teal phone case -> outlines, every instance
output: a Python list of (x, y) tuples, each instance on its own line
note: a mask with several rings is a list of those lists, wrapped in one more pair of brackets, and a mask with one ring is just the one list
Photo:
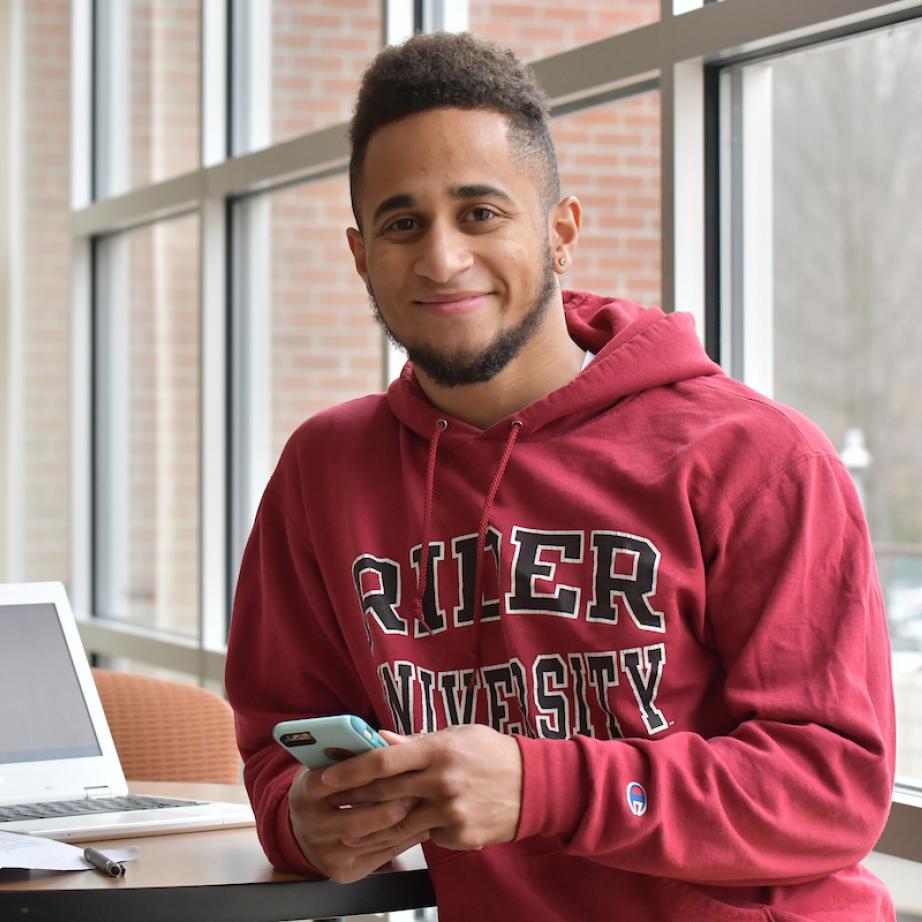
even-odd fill
[(295, 719), (278, 723), (273, 730), (274, 739), (295, 758), (309, 768), (315, 769), (327, 767), (367, 751), (388, 746), (387, 742), (361, 718), (351, 715), (340, 715), (328, 717)]

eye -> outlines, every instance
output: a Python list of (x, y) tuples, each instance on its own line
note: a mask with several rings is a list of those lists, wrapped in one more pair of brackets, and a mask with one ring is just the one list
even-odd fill
[(479, 206), (472, 209), (467, 216), (476, 223), (486, 223), (498, 217), (497, 213), (490, 208), (483, 206)]
[(387, 231), (406, 232), (414, 230), (416, 226), (416, 222), (414, 218), (408, 217), (399, 217), (385, 226), (384, 230)]

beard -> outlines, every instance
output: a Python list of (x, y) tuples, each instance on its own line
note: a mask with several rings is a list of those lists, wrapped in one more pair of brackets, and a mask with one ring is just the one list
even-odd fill
[(517, 325), (499, 332), (489, 344), (480, 350), (459, 349), (451, 354), (429, 346), (401, 341), (383, 318), (370, 284), (368, 290), (371, 307), (375, 318), (391, 341), (406, 353), (412, 364), (423, 371), (436, 383), (444, 387), (455, 387), (486, 382), (492, 379), (512, 361), (535, 334), (547, 313), (552, 297), (558, 291), (552, 256), (548, 250), (543, 273), (537, 291), (531, 300), (531, 306)]

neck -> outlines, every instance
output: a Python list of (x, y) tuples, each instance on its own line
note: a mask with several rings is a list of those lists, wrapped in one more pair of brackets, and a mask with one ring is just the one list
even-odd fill
[(445, 413), (482, 429), (486, 429), (573, 380), (580, 373), (585, 353), (569, 336), (562, 310), (550, 310), (541, 326), (511, 362), (488, 382), (454, 387), (439, 385), (420, 369), (415, 370), (419, 383), (430, 402)]

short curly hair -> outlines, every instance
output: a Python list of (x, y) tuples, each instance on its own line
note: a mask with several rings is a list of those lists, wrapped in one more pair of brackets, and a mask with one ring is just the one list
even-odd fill
[(388, 47), (379, 53), (364, 74), (350, 127), (351, 153), (349, 169), (350, 189), (353, 213), (361, 229), (361, 220), (358, 202), (364, 161), (371, 136), (380, 128), (410, 115), (440, 108), (481, 109), (506, 114), (510, 123), (509, 140), (514, 155), (531, 164), (542, 187), (542, 201), (548, 209), (560, 199), (560, 184), (556, 154), (548, 129), (549, 109), (547, 96), (530, 69), (516, 58), (513, 52), (494, 43), (465, 33), (436, 32), (415, 35), (400, 45)]

